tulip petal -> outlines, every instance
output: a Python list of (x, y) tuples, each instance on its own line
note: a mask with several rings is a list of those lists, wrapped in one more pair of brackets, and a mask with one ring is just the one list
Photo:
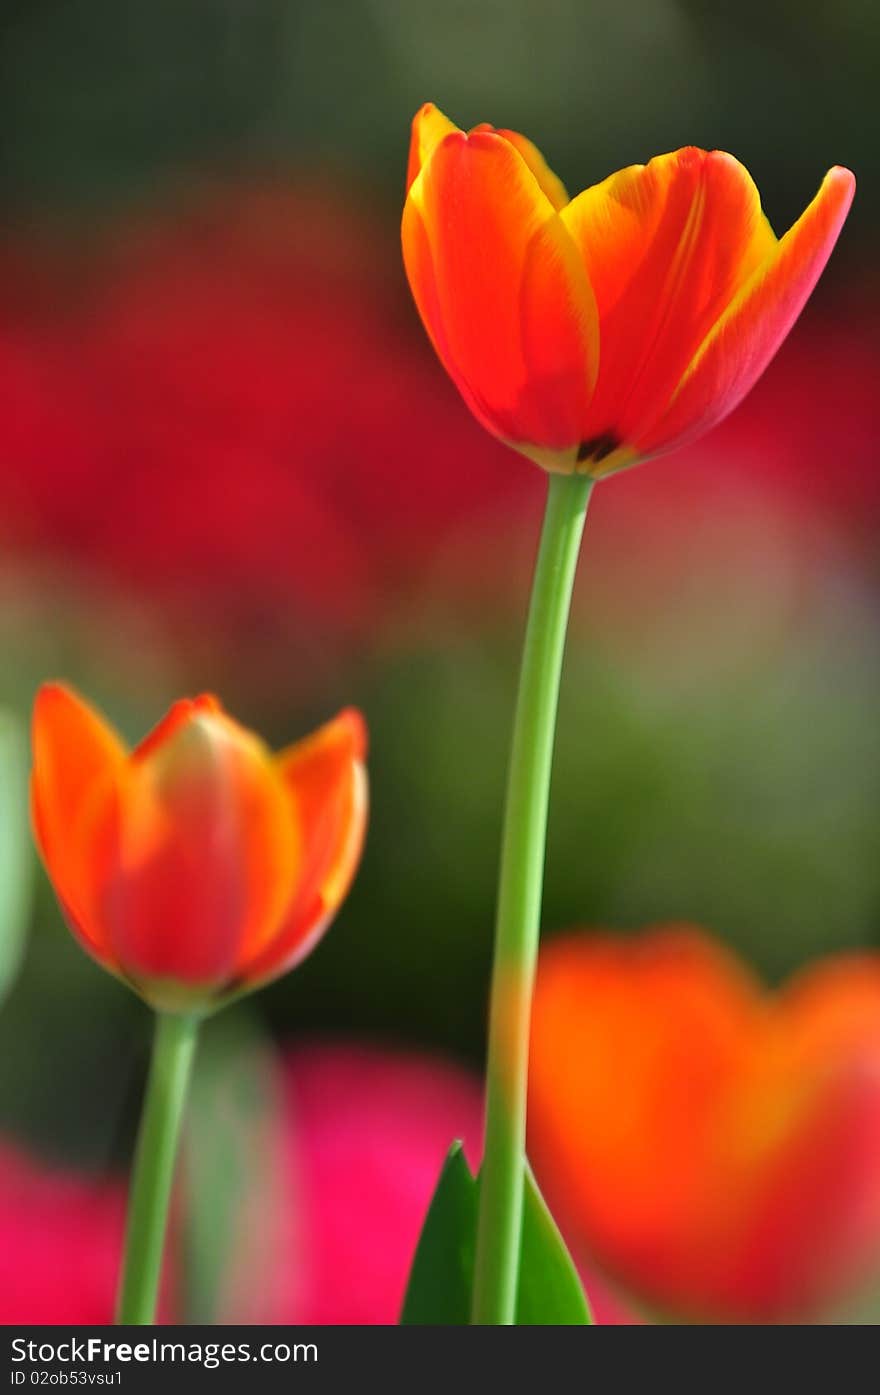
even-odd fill
[(783, 988), (745, 1060), (744, 1077), (733, 1101), (723, 1137), (727, 1164), (740, 1181), (728, 1208), (727, 1233), (720, 1234), (716, 1259), (720, 1293), (730, 1310), (784, 1318), (796, 1312), (815, 1311), (828, 1295), (845, 1288), (864, 1255), (874, 1252), (880, 1227), (880, 1180), (876, 1174), (880, 1143), (880, 957), (867, 953), (844, 956), (807, 967)]
[(239, 975), (251, 982), (280, 974), (298, 963), (320, 938), (348, 890), (361, 855), (367, 816), (367, 785), (364, 761), (366, 750), (366, 728), (362, 717), (355, 709), (346, 709), (329, 723), (276, 757), (277, 768), (288, 794), (299, 835), (301, 850), (299, 880), (295, 896), (279, 933), (267, 945), (247, 945), (238, 968)]
[(217, 714), (223, 712), (219, 700), (211, 694), (203, 694), (194, 699), (185, 698), (176, 701), (162, 719), (135, 748), (130, 758), (135, 762), (145, 761), (166, 742), (170, 741), (177, 731), (200, 712)]
[(763, 1105), (771, 1121), (770, 1140), (761, 1153), (741, 1161), (751, 1164), (751, 1175), (743, 1185), (738, 1208), (732, 1207), (728, 1234), (722, 1237), (716, 1260), (717, 1305), (730, 1313), (759, 1320), (783, 1321), (827, 1311), (829, 1300), (852, 1289), (875, 1268), (880, 1219), (880, 1194), (876, 1161), (880, 1153), (880, 1061), (876, 1030), (880, 1001), (875, 1001), (874, 1045), (866, 1038), (854, 1046), (848, 1062), (813, 1060), (810, 1081), (786, 1077), (763, 1085)]
[(568, 193), (563, 183), (547, 164), (540, 150), (532, 141), (520, 133), (507, 129), (499, 129), (497, 133), (511, 143), (517, 150), (536, 179), (540, 187), (556, 210), (561, 210), (569, 201)]
[(851, 204), (855, 188), (854, 176), (847, 170), (836, 166), (826, 176), (818, 193), (804, 213), (752, 273), (706, 335), (689, 363), (667, 410), (639, 441), (646, 453), (668, 449), (708, 430), (730, 412), (744, 397), (768, 365), (795, 322), (829, 258)]
[(762, 213), (757, 189), (744, 167), (730, 155), (689, 147), (622, 170), (576, 197), (560, 214), (582, 254), (597, 303), (601, 327), (600, 365), (596, 391), (581, 428), (584, 441), (612, 441), (630, 445), (665, 406), (698, 344), (751, 272), (764, 260), (777, 241)]
[(298, 844), (286, 792), (262, 743), (206, 701), (177, 705), (125, 770), (115, 796), (100, 813), (94, 835), (94, 858), (103, 875), (98, 911), (115, 954), (129, 977), (140, 985), (169, 980), (185, 985), (221, 987), (232, 977), (243, 943), (260, 943), (275, 931), (293, 892), (298, 864)]
[(410, 187), (435, 148), (445, 136), (459, 129), (432, 103), (426, 103), (413, 118), (405, 189), (409, 191)]
[(594, 300), (579, 255), (560, 218), (522, 156), (507, 139), (490, 131), (477, 131), (468, 137), (458, 131), (441, 140), (411, 187), (404, 210), (402, 235), (405, 264), (417, 306), (441, 359), (479, 420), (497, 435), (528, 452), (530, 446), (571, 454), (570, 469), (597, 369), (598, 333)]
[(117, 732), (91, 707), (62, 684), (49, 683), (41, 686), (34, 704), (32, 737), (33, 751), (31, 798), (35, 838), (72, 928), (89, 952), (101, 958), (109, 953), (103, 938), (87, 910), (90, 899), (90, 867), (82, 855), (83, 827), (97, 794), (102, 791), (126, 760), (126, 750)]
[(689, 926), (670, 926), (637, 940), (598, 935), (554, 938), (541, 955), (534, 1008), (529, 1101), (530, 1151), (540, 1183), (563, 1223), (592, 1239), (596, 1255), (649, 1287), (650, 1278), (675, 1249), (677, 1237), (692, 1233), (702, 1222), (708, 1157), (713, 1145), (715, 1121), (722, 1110), (741, 1055), (741, 1040), (760, 1004), (760, 988), (731, 955)]
[(767, 992), (726, 950), (695, 929), (666, 927), (640, 937), (572, 936), (551, 941), (540, 957), (533, 1018), (529, 1110), (529, 1151), (543, 1186), (570, 1234), (631, 1288), (692, 1319), (787, 1320), (812, 1312), (863, 1271), (880, 1238), (880, 955), (854, 954), (808, 968), (777, 995)]

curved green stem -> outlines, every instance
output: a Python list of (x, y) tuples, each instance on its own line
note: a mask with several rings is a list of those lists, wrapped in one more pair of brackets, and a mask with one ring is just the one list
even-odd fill
[(573, 582), (592, 481), (582, 476), (551, 475), (528, 617), (510, 759), (499, 885), (489, 1027), (485, 1148), (481, 1174), (479, 1216), (471, 1322), (479, 1324), (510, 1324), (515, 1320), (523, 1205), (527, 1084), (530, 1020), (539, 932), (549, 790), (560, 675)]
[(130, 1190), (124, 1257), (116, 1320), (122, 1324), (148, 1325), (154, 1322), (170, 1198), (184, 1107), (197, 1042), (198, 1018), (192, 1017), (157, 1013), (152, 1057), (136, 1150)]

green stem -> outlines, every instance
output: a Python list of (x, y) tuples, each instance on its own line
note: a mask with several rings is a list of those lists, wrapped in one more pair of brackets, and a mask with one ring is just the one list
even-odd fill
[(118, 1323), (146, 1325), (154, 1322), (167, 1221), (168, 1209), (186, 1097), (197, 1040), (198, 1018), (158, 1013), (156, 1023), (152, 1057), (138, 1138), (130, 1191), (124, 1257), (117, 1312)]
[(485, 1147), (481, 1174), (479, 1216), (471, 1322), (478, 1324), (512, 1324), (515, 1318), (523, 1208), (526, 1112), (530, 1019), (538, 945), (549, 791), (559, 684), (573, 582), (592, 481), (582, 476), (551, 475), (526, 631), (510, 759), (500, 871), (489, 1029)]

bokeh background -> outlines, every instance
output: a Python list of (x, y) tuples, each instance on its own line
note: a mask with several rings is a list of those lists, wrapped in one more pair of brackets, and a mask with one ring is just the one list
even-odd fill
[[(853, 213), (819, 290), (766, 376), (735, 415), (695, 447), (602, 484), (591, 505), (561, 703), (544, 909), (547, 933), (584, 924), (632, 929), (669, 918), (700, 921), (775, 982), (824, 952), (880, 945), (880, 630), (877, 271), (880, 201), (871, 95), (880, 49), (880, 10), (862, 0), (742, 0), (732, 8), (688, 0), (450, 0), (440, 7), (417, 0), (29, 0), (11, 0), (2, 29), (0, 149), (4, 226), (0, 248), (0, 677), (6, 997), (0, 1012), (0, 1125), (12, 1168), (50, 1169), (29, 1180), (48, 1246), (58, 1187), (112, 1189), (132, 1147), (150, 1027), (147, 1010), (82, 956), (64, 930), (43, 874), (24, 875), (24, 725), (37, 682), (58, 675), (75, 683), (137, 739), (178, 695), (213, 688), (234, 714), (280, 746), (349, 702), (370, 720), (373, 814), (363, 869), (337, 924), (309, 962), (207, 1035), (205, 1078), (224, 1059), (254, 1068), (227, 1109), (207, 1087), (198, 1131), (222, 1129), (220, 1156), (233, 1158), (274, 1113), (257, 1109), (274, 1058), (333, 1064), (338, 1042), (380, 1070), (424, 1070), (408, 1108), (447, 1126), (436, 1101), (451, 1071), (474, 1130), (485, 1008), (504, 772), (521, 631), (545, 485), (539, 472), (483, 434), (446, 380), (415, 317), (400, 266), (398, 231), (409, 117), (429, 97), (465, 126), (483, 119), (529, 132), (573, 191), (630, 162), (691, 142), (733, 150), (753, 172), (777, 232), (796, 218), (831, 163), (849, 164), (861, 182)], [(191, 1239), (187, 1314), (218, 1312), (205, 1246), (216, 1236), (202, 1215), (203, 1248)], [(43, 1271), (28, 1312), (55, 1315)], [(358, 1148), (394, 1133), (365, 1115)], [(213, 1181), (227, 1209), (236, 1183), (232, 1165)], [(440, 1162), (432, 1133), (424, 1176)]]

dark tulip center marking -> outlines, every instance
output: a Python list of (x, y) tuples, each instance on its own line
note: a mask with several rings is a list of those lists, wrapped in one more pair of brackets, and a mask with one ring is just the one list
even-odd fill
[(589, 460), (599, 463), (620, 447), (622, 443), (618, 437), (611, 431), (607, 431), (582, 442), (578, 449), (576, 458), (577, 464)]

